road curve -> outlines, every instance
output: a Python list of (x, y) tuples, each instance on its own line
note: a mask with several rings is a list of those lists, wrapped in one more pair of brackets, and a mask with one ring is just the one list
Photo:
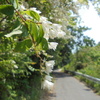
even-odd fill
[(50, 99), (48, 100), (100, 100), (100, 96), (99, 96), (94, 93), (93, 92), (92, 90), (87, 87), (82, 83), (77, 80), (78, 79), (73, 78), (73, 77), (61, 72), (54, 72), (55, 80), (55, 84), (53, 93), (50, 94)]

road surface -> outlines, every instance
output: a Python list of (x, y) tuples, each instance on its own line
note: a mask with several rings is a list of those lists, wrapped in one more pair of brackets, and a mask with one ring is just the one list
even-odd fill
[(93, 91), (87, 87), (82, 83), (78, 81), (78, 80), (73, 77), (61, 72), (54, 72), (55, 80), (55, 84), (54, 88), (53, 93), (50, 93), (50, 97), (49, 100), (100, 100), (100, 96), (96, 95), (98, 94), (93, 93)]

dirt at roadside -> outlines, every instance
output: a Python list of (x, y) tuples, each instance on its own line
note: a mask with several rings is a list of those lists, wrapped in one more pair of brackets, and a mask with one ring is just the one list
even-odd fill
[(52, 91), (45, 91), (42, 96), (40, 100), (56, 100), (54, 98), (55, 96), (54, 89), (50, 90)]

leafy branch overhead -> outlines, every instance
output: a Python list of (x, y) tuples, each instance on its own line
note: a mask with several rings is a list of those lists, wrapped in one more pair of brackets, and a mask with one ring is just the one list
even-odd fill
[[(4, 31), (0, 31), (0, 39), (1, 37), (0, 43), (3, 43), (1, 44), (0, 45), (0, 67), (2, 72), (0, 76), (3, 80), (2, 81), (5, 79), (7, 84), (9, 83), (7, 79), (9, 76), (10, 80), (11, 78), (15, 78), (16, 82), (18, 79), (16, 78), (20, 78), (26, 77), (26, 78), (33, 75), (35, 73), (39, 74), (41, 78), (41, 88), (50, 90), (53, 86), (52, 78), (50, 75), (51, 72), (55, 63), (52, 57), (52, 54), (51, 56), (45, 52), (49, 49), (53, 49), (55, 51), (58, 44), (57, 42), (51, 42), (56, 38), (67, 38), (66, 34), (67, 33), (62, 30), (62, 25), (54, 23), (48, 20), (49, 19), (45, 17), (40, 15), (41, 12), (35, 8), (34, 7), (28, 8), (25, 6), (29, 4), (25, 2), (24, 3), (18, 0), (7, 0), (8, 2), (2, 5), (0, 5), (0, 14), (2, 15), (3, 19), (1, 20), (3, 28)], [(6, 66), (6, 70), (4, 67), (1, 66)], [(52, 39), (52, 41), (49, 40)], [(4, 77), (1, 76), (5, 75), (4, 76)], [(6, 88), (6, 89), (10, 90), (7, 88)]]

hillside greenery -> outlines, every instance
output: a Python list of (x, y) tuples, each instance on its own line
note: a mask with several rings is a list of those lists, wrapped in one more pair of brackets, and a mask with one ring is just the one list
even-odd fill
[[(100, 79), (100, 69), (99, 71), (100, 67), (100, 44), (97, 45), (92, 47), (84, 47), (82, 48), (74, 54), (73, 53), (70, 57), (71, 62), (65, 66), (65, 69), (68, 70), (81, 72), (81, 73), (89, 75), (93, 77), (98, 78)], [(86, 82), (88, 86), (92, 88), (93, 90), (94, 88), (94, 91), (99, 93), (100, 95), (100, 84), (96, 83), (85, 78), (80, 76), (77, 77), (82, 81)]]

